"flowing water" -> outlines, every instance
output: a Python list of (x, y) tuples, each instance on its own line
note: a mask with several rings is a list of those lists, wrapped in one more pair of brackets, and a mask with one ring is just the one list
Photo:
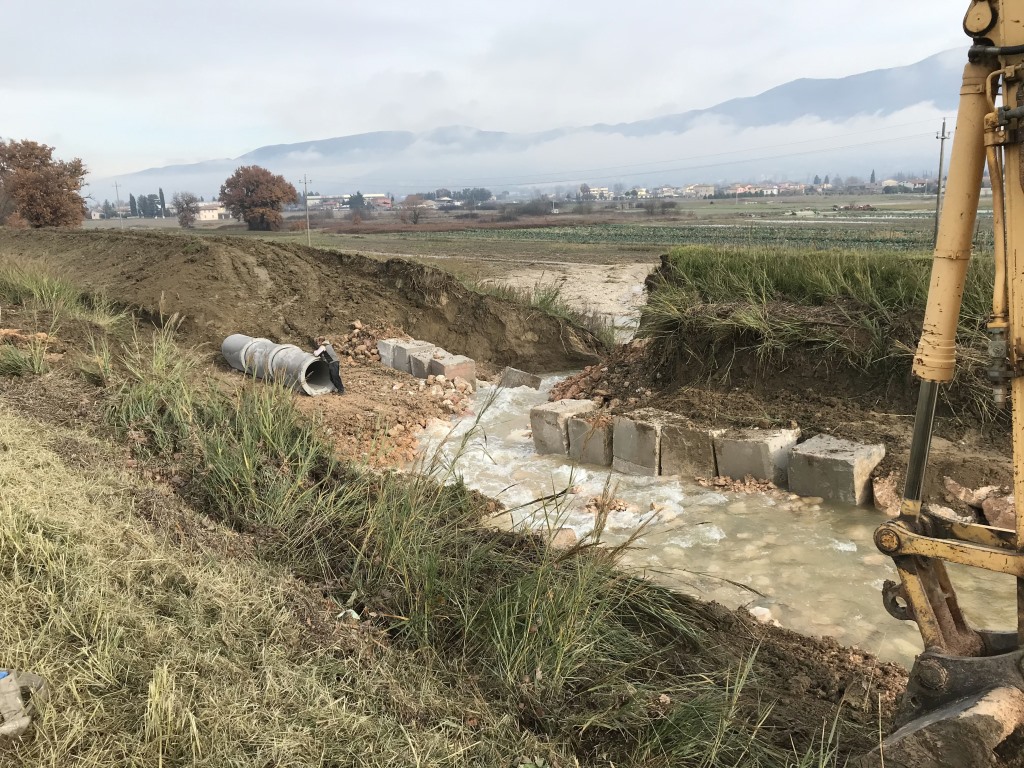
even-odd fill
[[(891, 560), (878, 552), (872, 541), (873, 530), (884, 517), (873, 509), (773, 498), (768, 495), (711, 491), (686, 478), (629, 476), (598, 467), (574, 466), (564, 457), (535, 455), (528, 421), (530, 408), (547, 400), (550, 387), (562, 377), (546, 378), (540, 391), (525, 388), (499, 389), (483, 384), (474, 398), (479, 415), (464, 417), (449, 428), (436, 423), (421, 439), (425, 456), (442, 456), (451, 463), (468, 486), (503, 502), (516, 525), (542, 529), (572, 528), (581, 538), (593, 530), (594, 514), (585, 507), (611, 482), (614, 498), (624, 501), (610, 516), (602, 539), (610, 544), (623, 541), (644, 527), (624, 563), (657, 581), (687, 593), (732, 607), (764, 608), (783, 626), (808, 635), (828, 635), (887, 659), (909, 664), (922, 645), (915, 624), (892, 619), (882, 607), (880, 589), (884, 580), (897, 578)], [(1004, 629), (1015, 627), (1015, 587), (1012, 579), (955, 567), (950, 570), (969, 619), (979, 626)], [(568, 489), (572, 491), (555, 502), (530, 503)]]

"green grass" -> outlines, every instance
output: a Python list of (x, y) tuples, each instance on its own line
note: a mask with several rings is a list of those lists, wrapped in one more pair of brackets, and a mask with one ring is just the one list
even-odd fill
[(502, 240), (522, 242), (553, 242), (590, 245), (611, 244), (623, 246), (675, 246), (694, 245), (732, 247), (748, 247), (752, 246), (827, 249), (846, 248), (868, 251), (912, 253), (927, 251), (931, 245), (932, 233), (926, 222), (900, 219), (890, 224), (873, 222), (869, 225), (851, 225), (844, 222), (826, 225), (799, 223), (781, 225), (765, 222), (717, 224), (684, 224), (674, 223), (662, 225), (601, 224), (555, 227), (493, 229), (470, 229), (442, 232), (402, 233), (407, 239), (482, 240)]
[[(258, 537), (260, 557), (285, 566), (309, 582), (332, 584), (331, 595), (386, 631), (399, 648), (422, 655), (449, 676), (470, 678), (483, 697), (516, 713), (516, 726), (550, 742), (550, 755), (585, 758), (598, 748), (627, 765), (670, 756), (673, 764), (706, 766), (795, 764), (797, 758), (769, 746), (761, 729), (756, 698), (742, 695), (743, 676), (708, 660), (697, 662), (704, 637), (693, 627), (692, 603), (615, 568), (618, 549), (596, 549), (590, 541), (566, 551), (549, 549), (542, 537), (523, 537), (481, 527), (479, 502), (458, 482), (442, 483), (435, 477), (369, 473), (337, 463), (315, 425), (297, 415), (288, 392), (258, 383), (230, 394), (198, 386), (166, 330), (154, 334), (144, 365), (141, 342), (129, 348), (121, 382), (112, 397), (109, 415), (125, 435), (144, 435), (139, 448), (147, 455), (182, 457), (189, 495), (215, 519)], [(678, 703), (666, 717), (650, 709), (661, 694)], [(671, 661), (681, 652), (692, 661), (687, 666)]]
[[(429, 656), (388, 648), (369, 626), (348, 628), (337, 623), (343, 607), (296, 580), (288, 571), (248, 555), (235, 534), (221, 530), (209, 531), (198, 520), (174, 516), (175, 525), (193, 526), (204, 535), (184, 547), (140, 515), (146, 498), (161, 495), (121, 470), (102, 444), (92, 442), (100, 469), (66, 466), (47, 443), (67, 437), (20, 420), (0, 407), (0, 443), (12, 448), (0, 453), (0, 579), (5, 596), (0, 613), (5, 666), (41, 673), (50, 683), (51, 701), (25, 738), (0, 744), (0, 765), (100, 768), (111, 766), (299, 766), (504, 764), (509, 757), (548, 749), (542, 740), (509, 726), (470, 685), (437, 668)], [(158, 505), (160, 515), (175, 515), (174, 503)], [(466, 725), (467, 707), (476, 715), (478, 726)]]
[[(688, 246), (671, 252), (641, 318), (641, 335), (655, 339), (663, 360), (688, 359), (692, 365), (707, 367), (707, 361), (724, 350), (752, 350), (766, 371), (784, 367), (788, 358), (811, 354), (824, 372), (855, 372), (884, 381), (908, 378), (927, 299), (931, 265), (929, 257), (876, 252), (844, 251), (817, 252), (769, 247), (739, 248)], [(976, 256), (968, 273), (958, 336), (958, 375), (947, 395), (956, 411), (994, 418), (984, 371), (987, 340), (984, 331), (991, 305), (992, 259)], [(709, 369), (706, 376), (713, 378), (717, 372)]]
[(23, 376), (28, 375), (34, 372), (35, 365), (32, 356), (28, 353), (12, 346), (5, 345), (0, 347), (0, 376)]
[[(771, 702), (760, 701), (752, 655), (725, 658), (702, 629), (699, 605), (616, 567), (622, 548), (603, 548), (590, 538), (564, 551), (550, 548), (545, 537), (499, 531), (482, 525), (483, 503), (436, 461), (421, 475), (378, 473), (338, 462), (317, 424), (299, 415), (287, 390), (249, 381), (236, 389), (212, 383), (196, 352), (176, 345), (173, 322), (123, 341), (107, 333), (92, 335), (80, 368), (102, 391), (106, 417), (123, 443), (28, 423), (0, 406), (0, 581), (7, 599), (0, 611), (5, 664), (45, 675), (55, 694), (29, 738), (0, 747), (0, 762), (40, 766), (181, 765), (212, 766), (572, 765), (797, 766), (834, 763), (834, 742), (780, 750), (765, 724)], [(123, 468), (125, 446), (145, 467), (175, 484), (178, 499)], [(51, 446), (70, 439), (90, 447), (94, 459), (65, 464)]]
[(22, 309), (32, 312), (46, 312), (50, 317), (51, 330), (56, 329), (63, 321), (85, 321), (105, 330), (114, 329), (124, 322), (127, 315), (102, 296), (82, 291), (71, 283), (39, 268), (15, 264), (0, 265), (0, 305), (19, 305)]

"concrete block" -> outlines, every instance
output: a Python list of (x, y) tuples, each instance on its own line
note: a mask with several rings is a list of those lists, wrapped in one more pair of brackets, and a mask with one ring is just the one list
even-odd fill
[(395, 346), (403, 341), (402, 339), (392, 338), (391, 339), (379, 340), (377, 343), (377, 349), (380, 356), (381, 363), (389, 367), (394, 367), (394, 354)]
[(503, 371), (500, 378), (499, 386), (503, 387), (514, 388), (524, 386), (539, 390), (541, 383), (541, 377), (515, 368), (507, 367)]
[(713, 438), (718, 474), (740, 480), (748, 475), (756, 479), (770, 481), (780, 486), (786, 486), (791, 453), (800, 435), (800, 429), (752, 430), (730, 430)]
[(881, 444), (860, 444), (826, 435), (818, 435), (797, 446), (793, 452), (789, 467), (789, 489), (794, 493), (805, 496), (816, 496), (855, 505), (870, 504), (872, 499), (871, 473), (885, 456), (885, 447)]
[(660, 469), (661, 475), (677, 475), (689, 478), (698, 477), (715, 477), (718, 473), (715, 457), (714, 438), (724, 434), (724, 430), (703, 428), (696, 426), (681, 416), (662, 426)]
[(543, 404), (531, 409), (530, 419), (535, 451), (540, 454), (558, 454), (567, 455), (569, 451), (568, 420), (572, 417), (594, 410), (597, 406), (593, 401), (567, 399)]
[(452, 380), (457, 377), (461, 377), (471, 383), (476, 388), (476, 374), (475, 361), (470, 358), (460, 355), (447, 354), (441, 357), (434, 356), (429, 365), (429, 375), (444, 375), (447, 379)]
[(407, 341), (400, 341), (394, 345), (392, 366), (395, 370), (399, 370), (407, 373), (411, 373), (410, 356), (414, 354), (432, 353), (436, 346), (428, 342), (416, 340), (409, 340)]
[(429, 369), (430, 363), (433, 358), (433, 349), (426, 351), (415, 352), (409, 355), (410, 372), (415, 378), (426, 379), (429, 374)]
[(599, 417), (595, 418), (581, 417), (572, 417), (568, 419), (569, 457), (580, 464), (588, 464), (607, 467), (612, 465), (613, 455), (613, 422), (609, 417)]
[(613, 468), (623, 473), (640, 475), (655, 476), (660, 473), (660, 460), (662, 420), (657, 413), (646, 409), (615, 418), (613, 433)]

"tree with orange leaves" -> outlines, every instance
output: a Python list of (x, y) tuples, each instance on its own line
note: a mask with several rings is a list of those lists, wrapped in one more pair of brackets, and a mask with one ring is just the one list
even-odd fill
[(265, 168), (254, 165), (240, 167), (225, 181), (220, 190), (219, 199), (234, 218), (245, 221), (248, 225), (249, 230), (264, 231), (275, 231), (281, 228), (283, 219), (281, 212), (283, 205), (298, 200), (297, 189), (282, 176), (273, 174)]
[(70, 161), (60, 161), (53, 158), (54, 147), (32, 141), (11, 141), (0, 141), (0, 224), (35, 227), (66, 227), (79, 226), (85, 214), (85, 202), (79, 191), (83, 188), (86, 170), (81, 159), (75, 158)]

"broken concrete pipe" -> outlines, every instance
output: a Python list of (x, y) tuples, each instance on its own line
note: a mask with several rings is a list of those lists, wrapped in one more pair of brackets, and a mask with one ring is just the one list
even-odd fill
[(313, 396), (326, 394), (336, 390), (331, 381), (328, 363), (292, 344), (277, 344), (265, 338), (255, 338), (240, 334), (229, 335), (222, 343), (221, 350), (223, 356), (232, 368), (265, 380), (276, 382)]

